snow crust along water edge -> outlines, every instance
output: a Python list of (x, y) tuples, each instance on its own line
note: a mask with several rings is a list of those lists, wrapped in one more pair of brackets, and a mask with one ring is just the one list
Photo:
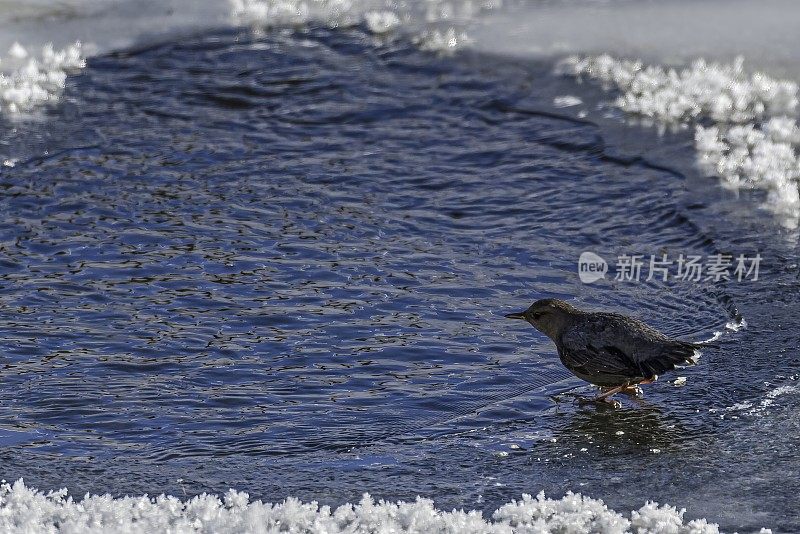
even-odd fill
[[(414, 502), (384, 502), (365, 494), (359, 503), (342, 505), (334, 509), (290, 498), (275, 504), (252, 501), (247, 493), (230, 490), (222, 496), (203, 494), (186, 500), (164, 495), (114, 498), (108, 495), (87, 495), (75, 501), (65, 490), (44, 493), (19, 481), (0, 484), (0, 532), (46, 533), (55, 532), (74, 533), (151, 533), (155, 532), (196, 533), (286, 532), (353, 533), (395, 532), (400, 533), (495, 533), (499, 534), (556, 532), (620, 534), (627, 533), (712, 534), (720, 532), (718, 526), (703, 519), (684, 520), (684, 511), (671, 506), (649, 502), (629, 514), (622, 514), (610, 509), (600, 500), (570, 493), (559, 499), (549, 499), (542, 492), (535, 497), (525, 495), (502, 506), (486, 519), (477, 511), (443, 511), (436, 508), (432, 500), (418, 497)], [(771, 533), (769, 529), (762, 529), (761, 534)]]
[[(183, 32), (223, 26), (246, 26), (257, 28), (303, 24), (313, 21), (333, 26), (361, 24), (378, 36), (403, 31), (422, 49), (442, 53), (466, 46), (492, 50), (491, 36), (501, 30), (492, 15), (503, 21), (502, 0), (435, 0), (399, 4), (384, 0), (220, 0), (152, 2), (148, 0), (124, 3), (119, 0), (69, 0), (57, 5), (44, 1), (25, 4), (16, 0), (0, 0), (0, 55), (4, 46), (8, 51), (0, 60), (0, 113), (13, 116), (32, 112), (58, 101), (68, 75), (83, 69), (85, 56), (127, 46), (158, 35), (178, 36)], [(699, 57), (682, 69), (601, 54), (597, 56), (571, 56), (561, 62), (559, 71), (580, 78), (593, 78), (622, 93), (613, 103), (627, 114), (650, 118), (661, 124), (685, 123), (694, 128), (698, 164), (703, 173), (720, 177), (724, 187), (765, 190), (768, 196), (764, 207), (779, 215), (784, 226), (794, 229), (800, 225), (800, 132), (796, 120), (798, 81), (770, 76), (754, 65), (746, 67), (742, 57), (730, 63), (707, 61)], [(562, 31), (577, 25), (573, 32), (585, 33), (580, 22), (588, 13), (566, 1), (555, 10), (564, 20)], [(554, 57), (575, 47), (596, 48), (605, 42), (601, 34), (588, 43), (585, 35), (544, 51), (530, 48)], [(656, 9), (611, 2), (611, 7), (594, 15), (645, 20), (642, 14), (632, 15), (629, 10)], [(701, 11), (720, 7), (715, 0), (707, 0), (688, 8)], [(674, 52), (675, 43), (663, 43), (664, 55)], [(775, 12), (786, 7), (780, 0), (770, 0)], [(540, 6), (542, 12), (554, 17), (553, 6)], [(682, 12), (686, 4), (670, 3), (670, 9)], [(516, 51), (528, 50), (527, 43), (516, 44)], [(633, 41), (630, 50), (647, 50)], [(564, 107), (564, 96), (556, 101), (556, 107)], [(786, 20), (793, 20), (795, 10), (789, 10)], [(481, 31), (470, 32), (480, 21)], [(531, 42), (537, 42), (541, 37), (530, 35)], [(776, 17), (760, 16), (769, 22)], [(732, 19), (728, 26), (742, 23)]]
[(707, 174), (720, 177), (724, 186), (734, 189), (761, 189), (767, 192), (765, 208), (782, 216), (783, 225), (796, 229), (800, 220), (800, 132), (795, 115), (798, 102), (798, 83), (774, 78), (763, 72), (747, 72), (742, 57), (730, 64), (709, 62), (700, 58), (684, 69), (645, 64), (640, 61), (615, 58), (609, 55), (587, 57), (571, 56), (560, 62), (556, 72), (575, 77), (596, 80), (620, 93), (612, 103), (627, 114), (650, 119), (663, 126), (685, 124), (693, 128), (698, 167)]
[(126, 2), (119, 0), (66, 0), (62, 2), (0, 0), (0, 114), (15, 116), (34, 113), (43, 106), (56, 103), (61, 96), (67, 75), (78, 71), (85, 66), (85, 57), (142, 44), (223, 27), (249, 27), (259, 31), (271, 27), (294, 26), (311, 22), (334, 26), (350, 26), (363, 23), (368, 30), (379, 36), (403, 29), (423, 50), (442, 52), (462, 47), (469, 39), (463, 28), (483, 12), (500, 6), (502, 0), (429, 0), (399, 5), (387, 0), (168, 0), (164, 2), (141, 0)]

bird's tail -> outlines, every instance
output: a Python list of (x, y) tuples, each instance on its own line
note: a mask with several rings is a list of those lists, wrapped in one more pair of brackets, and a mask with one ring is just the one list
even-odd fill
[(639, 363), (639, 366), (645, 378), (653, 377), (674, 369), (677, 367), (683, 367), (696, 364), (700, 356), (699, 348), (698, 344), (689, 342), (679, 341), (673, 341), (657, 356), (648, 359)]

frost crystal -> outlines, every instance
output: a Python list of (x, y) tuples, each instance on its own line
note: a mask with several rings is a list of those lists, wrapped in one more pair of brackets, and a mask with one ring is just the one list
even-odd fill
[(444, 534), (583, 533), (621, 534), (625, 533), (716, 534), (719, 527), (704, 520), (683, 521), (684, 510), (648, 503), (628, 518), (608, 508), (602, 501), (571, 493), (560, 499), (548, 499), (542, 492), (534, 498), (528, 495), (504, 505), (487, 520), (477, 511), (454, 510), (449, 512), (438, 510), (429, 499), (418, 498), (413, 502), (396, 502), (376, 501), (366, 493), (358, 504), (345, 504), (335, 509), (312, 502), (307, 504), (291, 497), (277, 504), (252, 501), (247, 493), (230, 490), (221, 498), (206, 493), (184, 501), (172, 496), (114, 498), (108, 495), (87, 495), (77, 503), (63, 490), (46, 493), (27, 487), (22, 480), (0, 485), (0, 531), (36, 533), (61, 532), (101, 533), (106, 532), (129, 533), (175, 532), (186, 533), (281, 532), (370, 533), (379, 532)]
[(762, 73), (746, 74), (741, 57), (731, 64), (710, 63), (700, 59), (683, 69), (644, 65), (638, 61), (620, 60), (607, 55), (593, 57), (569, 57), (559, 64), (557, 72), (579, 78), (586, 77), (600, 81), (604, 86), (622, 91), (614, 104), (625, 112), (654, 119), (664, 124), (685, 123), (695, 125), (695, 145), (702, 170), (720, 177), (728, 187), (764, 189), (768, 191), (768, 207), (773, 211), (785, 215), (784, 223), (795, 228), (800, 217), (800, 157), (800, 131), (793, 116), (798, 103), (798, 85), (791, 81), (775, 79)]
[(390, 11), (374, 11), (370, 12), (367, 12), (364, 17), (366, 25), (371, 32), (377, 34), (384, 34), (396, 28), (400, 23), (400, 21), (396, 14)]
[[(7, 74), (0, 74), (0, 111), (11, 113), (29, 112), (42, 105), (57, 101), (63, 91), (68, 71), (80, 69), (86, 65), (82, 56), (80, 43), (76, 43), (57, 52), (51, 44), (44, 47), (39, 58), (31, 57), (18, 68)], [(28, 52), (16, 42), (9, 52), (12, 57), (18, 60), (28, 57)]]

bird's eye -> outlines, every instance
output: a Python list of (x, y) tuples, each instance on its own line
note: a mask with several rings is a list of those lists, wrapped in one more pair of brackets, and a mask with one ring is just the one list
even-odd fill
[(530, 314), (530, 318), (533, 320), (537, 320), (543, 316), (544, 312), (535, 312)]

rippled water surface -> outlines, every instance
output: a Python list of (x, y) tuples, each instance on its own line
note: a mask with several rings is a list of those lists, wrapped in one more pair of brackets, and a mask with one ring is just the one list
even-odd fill
[[(652, 499), (679, 504), (728, 528), (800, 528), (791, 493), (799, 481), (783, 474), (797, 471), (794, 378), (798, 362), (796, 244), (754, 215), (743, 219), (709, 202), (716, 191), (640, 159), (611, 156), (595, 124), (543, 112), (547, 69), (484, 57), (436, 58), (400, 41), (380, 43), (357, 30), (313, 29), (260, 36), (226, 33), (98, 58), (67, 87), (67, 103), (50, 113), (46, 136), (24, 123), (3, 139), (7, 151), (20, 140), (50, 151), (0, 171), (0, 326), (3, 342), (0, 394), (4, 475), (44, 487), (67, 486), (74, 492), (140, 493), (222, 491), (232, 486), (272, 502), (291, 495), (337, 505), (368, 491), (382, 498), (434, 497), (440, 507), (492, 508), (523, 493), (581, 491), (628, 510)], [(741, 313), (750, 326), (709, 347), (680, 390), (663, 379), (621, 410), (579, 408), (571, 395), (593, 392), (561, 367), (551, 343), (533, 330), (501, 317), (545, 296), (573, 299), (583, 307), (631, 312), (673, 336), (705, 340)], [(770, 258), (758, 283), (579, 283), (574, 267), (584, 249), (604, 254), (754, 253)]]

